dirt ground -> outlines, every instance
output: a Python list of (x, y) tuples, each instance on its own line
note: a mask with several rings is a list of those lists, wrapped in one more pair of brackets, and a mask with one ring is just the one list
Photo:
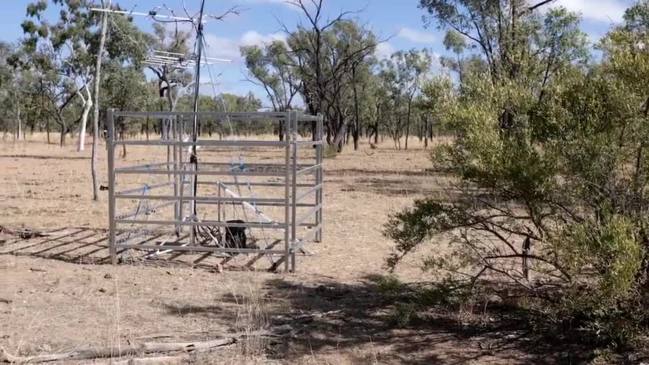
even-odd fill
[[(325, 162), (325, 214), (324, 242), (308, 248), (310, 255), (298, 257), (298, 272), (293, 274), (238, 270), (217, 270), (216, 266), (168, 258), (111, 266), (104, 258), (107, 221), (107, 197), (103, 191), (100, 203), (91, 201), (90, 148), (78, 153), (73, 145), (61, 147), (44, 143), (41, 135), (21, 142), (0, 141), (0, 225), (12, 229), (29, 228), (52, 232), (46, 237), (23, 239), (8, 235), (0, 236), (0, 347), (12, 354), (33, 355), (109, 346), (114, 348), (144, 341), (198, 341), (230, 336), (242, 339), (235, 346), (182, 360), (196, 363), (411, 364), (485, 364), (560, 363), (579, 355), (571, 352), (549, 353), (547, 347), (531, 341), (519, 327), (498, 320), (498, 326), (475, 326), (453, 319), (458, 316), (435, 313), (400, 327), (390, 320), (395, 300), (381, 295), (375, 278), (386, 274), (384, 264), (393, 244), (380, 233), (389, 214), (409, 205), (417, 197), (441, 194), (449, 179), (431, 171), (427, 152), (413, 139), (409, 151), (395, 151), (387, 141), (374, 150), (364, 143), (359, 151), (349, 150)], [(404, 283), (431, 279), (418, 268), (424, 252), (419, 252), (401, 265), (396, 274)], [(129, 151), (125, 163), (141, 162), (147, 158), (143, 151)], [(105, 151), (102, 145), (99, 162), (101, 183), (106, 184)], [(96, 259), (88, 260), (85, 253), (92, 253)]]

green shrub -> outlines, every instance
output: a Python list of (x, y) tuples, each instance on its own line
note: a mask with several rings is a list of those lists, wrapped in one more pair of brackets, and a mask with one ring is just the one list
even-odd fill
[(395, 325), (399, 327), (403, 327), (407, 326), (419, 317), (417, 313), (419, 307), (416, 303), (410, 302), (396, 302), (393, 312), (390, 316), (390, 322)]

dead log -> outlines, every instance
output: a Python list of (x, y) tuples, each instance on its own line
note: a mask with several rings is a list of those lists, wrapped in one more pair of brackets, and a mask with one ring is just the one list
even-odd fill
[(108, 358), (117, 358), (127, 356), (139, 356), (149, 354), (176, 352), (202, 352), (234, 344), (238, 341), (234, 338), (225, 338), (210, 341), (200, 342), (170, 343), (144, 343), (139, 345), (135, 345), (120, 347), (110, 347), (73, 351), (65, 353), (37, 355), (33, 356), (18, 356), (9, 354), (4, 348), (0, 348), (0, 362), (9, 363), (38, 363), (68, 360), (84, 360)]

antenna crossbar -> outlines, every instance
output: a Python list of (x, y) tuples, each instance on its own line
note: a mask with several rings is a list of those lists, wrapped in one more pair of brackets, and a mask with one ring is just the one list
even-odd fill
[(194, 22), (194, 19), (185, 17), (181, 17), (166, 15), (161, 15), (154, 11), (150, 11), (149, 13), (136, 12), (132, 11), (127, 11), (111, 9), (97, 8), (91, 8), (90, 11), (109, 13), (126, 15), (130, 16), (133, 15), (150, 17), (154, 19), (158, 18), (162, 19), (179, 21), (186, 22)]

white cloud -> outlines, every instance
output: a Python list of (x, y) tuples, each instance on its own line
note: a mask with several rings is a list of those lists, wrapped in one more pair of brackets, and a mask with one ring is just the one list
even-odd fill
[(436, 38), (434, 34), (406, 27), (402, 27), (399, 31), (397, 35), (399, 37), (407, 40), (414, 43), (430, 44), (436, 41)]
[(270, 43), (274, 41), (279, 41), (286, 42), (286, 34), (281, 32), (272, 33), (268, 34), (261, 34), (255, 31), (248, 31), (243, 34), (240, 41), (242, 45), (250, 46), (253, 45), (262, 45)]
[(290, 9), (295, 10), (299, 10), (299, 9), (295, 4), (294, 0), (245, 0), (246, 3), (255, 4), (263, 4), (278, 5), (282, 5), (289, 8)]
[(378, 59), (386, 59), (390, 57), (396, 50), (390, 43), (386, 42), (381, 42), (376, 46), (375, 55)]
[(235, 60), (240, 59), (240, 53), (239, 49), (240, 45), (238, 41), (230, 38), (216, 36), (212, 34), (205, 35), (206, 46), (206, 53), (209, 57), (224, 58)]
[(209, 33), (204, 36), (207, 44), (206, 53), (209, 57), (224, 58), (232, 60), (234, 62), (240, 62), (242, 59), (240, 53), (240, 46), (250, 46), (255, 45), (260, 46), (277, 40), (282, 41), (286, 40), (285, 34), (281, 33), (276, 33), (262, 34), (252, 30), (246, 32), (237, 38), (220, 37)]
[(617, 0), (559, 0), (554, 3), (554, 6), (562, 6), (571, 11), (580, 13), (584, 19), (602, 22), (620, 22), (623, 18), (624, 12), (627, 7), (623, 1)]
[(276, 4), (280, 4), (289, 6), (293, 6), (286, 0), (246, 0), (246, 2), (253, 3), (259, 3)]

